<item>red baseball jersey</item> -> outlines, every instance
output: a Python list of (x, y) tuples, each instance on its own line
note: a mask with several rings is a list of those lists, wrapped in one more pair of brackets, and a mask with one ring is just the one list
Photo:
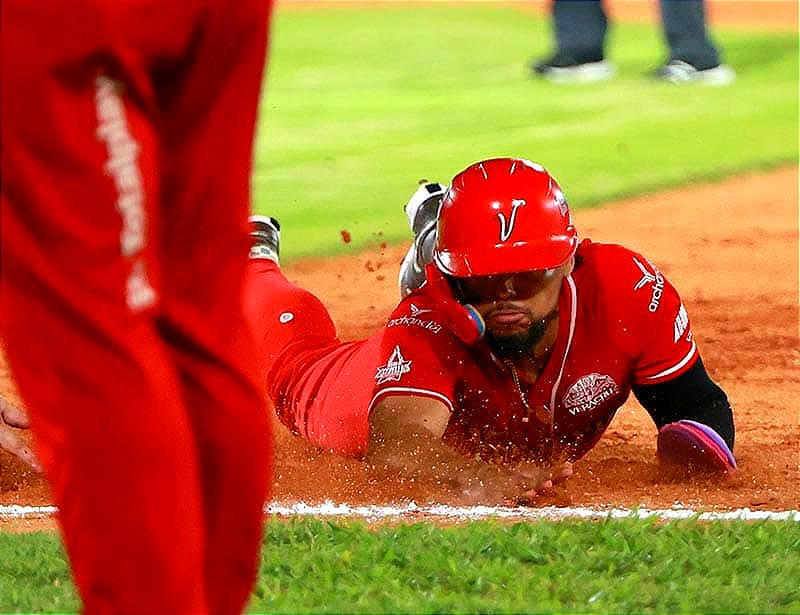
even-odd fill
[(281, 420), (296, 432), (323, 448), (343, 455), (362, 456), (367, 450), (369, 413), (382, 398), (392, 395), (421, 395), (439, 400), (453, 412), (444, 439), (459, 450), (491, 460), (576, 460), (593, 447), (629, 394), (631, 383), (655, 385), (688, 371), (698, 357), (687, 314), (675, 289), (648, 259), (621, 246), (584, 241), (578, 246), (576, 270), (564, 280), (559, 302), (559, 334), (546, 366), (534, 384), (515, 379), (504, 363), (494, 356), (485, 341), (468, 347), (448, 329), (446, 316), (423, 287), (400, 302), (382, 329), (367, 340), (340, 343), (328, 313), (316, 297), (290, 283), (272, 262), (252, 262), (245, 300), (263, 350), (269, 392)]
[(440, 312), (422, 289), (408, 296), (395, 310), (382, 333), (382, 362), (376, 366), (374, 392), (370, 408), (387, 395), (422, 395), (439, 399), (453, 412), (444, 439), (464, 452), (495, 460), (576, 460), (592, 448), (630, 393), (631, 383), (647, 385), (672, 379), (690, 368), (698, 356), (687, 313), (677, 293), (658, 269), (644, 257), (621, 246), (583, 241), (578, 249), (576, 267), (564, 281), (559, 301), (559, 331), (553, 351), (535, 384), (527, 383), (495, 356), (484, 341), (469, 348), (449, 332)]

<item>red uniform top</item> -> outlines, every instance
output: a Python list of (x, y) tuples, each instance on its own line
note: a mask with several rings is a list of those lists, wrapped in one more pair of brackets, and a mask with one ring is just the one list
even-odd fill
[(485, 341), (469, 348), (451, 334), (423, 290), (413, 293), (398, 305), (383, 331), (382, 348), (385, 359), (376, 369), (373, 405), (385, 395), (425, 395), (441, 400), (453, 411), (444, 439), (456, 447), (489, 459), (577, 460), (593, 447), (629, 394), (631, 383), (648, 384), (669, 380), (689, 369), (698, 357), (687, 314), (676, 291), (649, 260), (620, 246), (583, 241), (578, 249), (576, 269), (564, 281), (559, 301), (559, 331), (552, 354), (534, 385), (515, 378), (510, 369), (492, 353)]
[[(631, 384), (655, 384), (674, 378), (689, 369), (698, 357), (687, 314), (675, 289), (648, 259), (621, 246), (583, 241), (578, 247), (575, 270), (564, 280), (559, 302), (559, 331), (553, 351), (535, 384), (515, 380), (509, 368), (494, 355), (484, 341), (468, 347), (448, 329), (446, 316), (423, 287), (400, 302), (382, 330), (366, 340), (341, 344), (332, 332), (328, 338), (295, 333), (279, 341), (283, 331), (274, 326), (268, 334), (274, 358), (268, 377), (271, 395), (280, 415), (293, 429), (321, 446), (342, 454), (361, 455), (366, 451), (369, 412), (386, 395), (419, 395), (438, 399), (453, 412), (443, 439), (458, 449), (488, 459), (576, 460), (592, 448), (630, 393)], [(307, 323), (319, 315), (307, 300), (284, 302), (283, 318), (296, 313)], [(264, 291), (274, 302), (276, 287)]]

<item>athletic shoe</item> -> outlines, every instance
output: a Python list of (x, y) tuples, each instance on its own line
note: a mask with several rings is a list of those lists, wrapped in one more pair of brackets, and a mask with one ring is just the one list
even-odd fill
[(435, 182), (421, 180), (418, 188), (410, 198), (404, 209), (408, 219), (410, 228), (414, 234), (414, 239), (401, 265), (399, 275), (399, 284), (401, 296), (405, 296), (422, 285), (426, 279), (425, 266), (432, 261), (436, 234), (436, 226), (440, 205), (448, 187)]
[(253, 238), (253, 244), (250, 249), (249, 257), (252, 259), (270, 259), (279, 264), (280, 234), (280, 225), (276, 218), (259, 215), (252, 215), (249, 219), (251, 226), (250, 236)]
[(409, 225), (416, 238), (425, 229), (436, 222), (440, 205), (443, 197), (448, 187), (439, 183), (420, 180), (418, 188), (412, 195), (404, 207), (405, 212), (409, 221)]
[(533, 73), (552, 82), (560, 84), (583, 83), (593, 83), (608, 80), (616, 74), (616, 69), (613, 64), (601, 57), (581, 62), (576, 62), (571, 58), (557, 53), (551, 58), (534, 63), (532, 67)]
[(664, 81), (675, 84), (698, 83), (711, 86), (727, 86), (735, 80), (736, 74), (732, 67), (722, 64), (706, 69), (699, 69), (685, 61), (673, 59), (655, 72), (655, 77)]

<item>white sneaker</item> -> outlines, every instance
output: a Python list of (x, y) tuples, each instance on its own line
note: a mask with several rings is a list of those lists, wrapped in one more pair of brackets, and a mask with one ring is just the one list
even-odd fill
[(711, 68), (700, 70), (688, 63), (680, 60), (672, 60), (656, 72), (656, 77), (673, 84), (699, 83), (704, 85), (720, 87), (729, 85), (735, 81), (736, 74), (733, 68), (728, 65), (721, 64)]
[(584, 83), (593, 83), (608, 80), (615, 76), (616, 68), (612, 63), (606, 60), (578, 64), (562, 65), (545, 61), (534, 65), (533, 70), (535, 74), (555, 83), (561, 84)]

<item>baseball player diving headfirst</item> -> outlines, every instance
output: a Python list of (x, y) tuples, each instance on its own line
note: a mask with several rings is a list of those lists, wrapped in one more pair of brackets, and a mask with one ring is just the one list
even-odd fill
[(705, 371), (687, 311), (674, 287), (648, 258), (625, 247), (579, 239), (566, 198), (555, 179), (540, 165), (518, 158), (497, 158), (472, 164), (446, 185), (422, 183), (405, 208), (416, 237), (400, 269), (401, 300), (379, 332), (364, 340), (341, 342), (326, 308), (313, 294), (289, 282), (279, 268), (279, 226), (274, 219), (254, 215), (253, 245), (245, 294), (247, 314), (258, 335), (268, 393), (282, 422), (297, 434), (334, 453), (354, 457), (409, 478), (441, 481), (466, 501), (524, 501), (572, 473), (571, 463), (585, 455), (596, 443), (632, 391), (656, 425), (659, 460), (692, 471), (735, 472), (733, 414), (726, 395)]

